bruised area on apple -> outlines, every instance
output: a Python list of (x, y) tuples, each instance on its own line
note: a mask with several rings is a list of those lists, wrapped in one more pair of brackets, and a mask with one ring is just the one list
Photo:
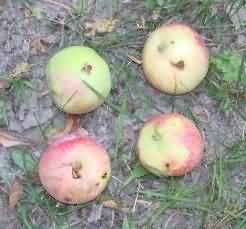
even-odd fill
[(208, 72), (209, 60), (209, 53), (204, 41), (199, 34), (187, 25), (179, 23), (172, 23), (161, 26), (151, 33), (144, 46), (142, 60), (144, 73), (147, 80), (156, 88), (165, 93), (172, 94), (183, 94), (191, 91), (201, 82)]
[(191, 171), (194, 167), (198, 166), (202, 158), (204, 143), (201, 134), (193, 122), (181, 114), (175, 113), (168, 114), (160, 115), (148, 120), (141, 130), (138, 138), (137, 149), (138, 158), (143, 166), (152, 173), (158, 176), (181, 176)]
[(41, 157), (39, 164), (39, 174), (42, 185), (52, 197), (61, 202), (69, 204), (78, 204), (87, 202), (95, 199), (106, 187), (111, 175), (111, 165), (109, 156), (102, 146), (96, 143), (95, 139), (89, 136), (85, 135), (82, 136), (74, 132), (58, 139), (49, 145)]
[(111, 87), (111, 77), (109, 68), (106, 62), (100, 57), (96, 51), (91, 48), (84, 46), (72, 46), (63, 49), (58, 52), (49, 60), (46, 71), (46, 77), (49, 89), (54, 102), (58, 108), (65, 112), (73, 114), (80, 114), (92, 111), (104, 102), (104, 99), (109, 95)]

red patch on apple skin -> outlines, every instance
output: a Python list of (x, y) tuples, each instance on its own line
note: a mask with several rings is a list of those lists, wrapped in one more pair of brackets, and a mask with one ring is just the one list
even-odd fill
[(168, 162), (168, 167), (166, 162), (163, 166), (165, 168), (164, 169), (168, 171), (167, 175), (172, 176), (182, 176), (189, 172), (194, 168), (198, 166), (201, 161), (204, 148), (204, 144), (203, 139), (199, 131), (193, 122), (184, 116), (178, 113), (170, 113), (168, 114), (159, 115), (154, 117), (153, 117), (147, 121), (145, 125), (153, 125), (159, 127), (157, 126), (165, 125), (165, 122), (168, 122), (169, 119), (174, 119), (176, 118), (182, 121), (182, 125), (177, 133), (177, 140), (179, 140), (181, 144), (185, 146), (190, 153), (187, 159), (184, 163), (183, 166), (177, 168), (176, 165), (177, 163), (173, 160)]
[(175, 169), (172, 171), (170, 167), (170, 174), (173, 176), (181, 176), (189, 172), (200, 164), (202, 158), (202, 154), (204, 149), (204, 145), (202, 137), (199, 131), (195, 125), (192, 121), (185, 118), (184, 117), (183, 127), (180, 131), (180, 136), (179, 134), (178, 139), (180, 139), (182, 145), (184, 145), (190, 153), (188, 158), (186, 162), (184, 163), (182, 167)]

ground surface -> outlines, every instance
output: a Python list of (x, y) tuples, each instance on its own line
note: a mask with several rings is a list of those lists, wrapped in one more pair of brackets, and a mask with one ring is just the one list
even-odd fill
[[(246, 125), (245, 49), (246, 37), (246, 1), (197, 1), (185, 0), (179, 1), (129, 0), (115, 1), (97, 0), (81, 1), (31, 0), (0, 0), (0, 76), (11, 84), (7, 89), (1, 85), (0, 104), (0, 119), (1, 131), (18, 133), (37, 143), (32, 147), (8, 147), (0, 146), (0, 229), (21, 228), (86, 228), (90, 229), (127, 228), (185, 229), (192, 228), (225, 228), (246, 229), (246, 141), (245, 137)], [(106, 103), (94, 112), (81, 116), (81, 125), (94, 135), (110, 154), (112, 159), (112, 178), (104, 197), (112, 199), (119, 203), (121, 209), (106, 208), (100, 201), (78, 206), (69, 206), (59, 205), (48, 196), (23, 164), (18, 155), (31, 155), (36, 162), (46, 145), (44, 136), (54, 129), (62, 128), (65, 116), (53, 104), (49, 94), (44, 93), (47, 89), (45, 78), (45, 67), (50, 56), (58, 50), (72, 44), (85, 44), (95, 48), (110, 64), (113, 82), (113, 89)], [(191, 25), (205, 37), (212, 57), (210, 70), (206, 78), (200, 86), (190, 94), (177, 97), (173, 97), (162, 94), (154, 89), (144, 80), (141, 66), (129, 59), (128, 54), (141, 60), (141, 52), (147, 34), (159, 25), (172, 20), (182, 21)], [(143, 173), (140, 168), (133, 170), (137, 165), (134, 146), (137, 134), (144, 121), (154, 114), (165, 113), (171, 111), (181, 112), (195, 121), (206, 139), (206, 148), (202, 165), (190, 174), (180, 178), (157, 178)], [(100, 17), (118, 19), (113, 32), (86, 36), (85, 26), (87, 22)], [(8, 194), (13, 180), (18, 179), (25, 189), (14, 211), (8, 208)], [(125, 183), (132, 173), (134, 180), (125, 186)], [(235, 67), (232, 71), (229, 67), (231, 63)], [(231, 79), (222, 78), (227, 74)]]

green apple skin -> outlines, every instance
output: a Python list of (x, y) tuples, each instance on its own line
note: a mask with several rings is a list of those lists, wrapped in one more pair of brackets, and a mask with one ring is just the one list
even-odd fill
[(191, 91), (196, 87), (197, 87), (207, 74), (209, 65), (209, 53), (204, 41), (199, 34), (187, 25), (179, 23), (169, 23), (171, 24), (163, 25), (152, 32), (145, 43), (143, 51), (142, 60), (143, 68), (145, 76), (148, 82), (157, 89), (165, 93), (177, 95), (187, 93)]
[(100, 57), (96, 51), (91, 48), (84, 46), (72, 46), (63, 49), (54, 54), (49, 61), (46, 70), (46, 77), (49, 89), (51, 91), (51, 95), (56, 106), (61, 110), (67, 113), (74, 114), (83, 114), (92, 111), (102, 104), (105, 98), (109, 95), (111, 88), (111, 77), (109, 67), (102, 57)]
[(204, 141), (199, 131), (192, 121), (180, 114), (176, 113), (168, 113), (170, 114), (159, 115), (147, 121), (141, 130), (138, 138), (137, 147), (137, 153), (141, 164), (152, 173), (158, 176), (182, 176), (189, 172), (194, 168), (200, 164), (204, 148)]

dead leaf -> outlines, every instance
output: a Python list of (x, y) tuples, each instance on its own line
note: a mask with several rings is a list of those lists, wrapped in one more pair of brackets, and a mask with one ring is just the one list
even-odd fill
[(102, 202), (102, 205), (109, 208), (116, 209), (118, 208), (118, 204), (113, 200), (109, 200)]
[(26, 73), (30, 71), (31, 67), (31, 65), (25, 62), (21, 62), (23, 63), (18, 63), (15, 67), (12, 74), (13, 77), (16, 77), (24, 73)]
[(244, 100), (246, 100), (246, 93), (245, 93), (241, 95), (240, 94), (240, 98)]
[(87, 31), (84, 36), (93, 37), (97, 34), (95, 33), (105, 33), (112, 32), (115, 27), (115, 26), (118, 21), (117, 19), (116, 19), (97, 18), (93, 20), (95, 21), (90, 22), (86, 22), (85, 25), (85, 30)]
[(105, 207), (118, 210), (123, 212), (124, 213), (128, 213), (129, 209), (122, 206), (118, 202), (107, 196), (100, 196), (99, 200), (98, 198), (99, 203), (100, 203)]
[(0, 82), (0, 90), (4, 90), (8, 88), (9, 88), (9, 82), (7, 80), (1, 79)]
[(16, 180), (18, 179), (14, 179), (14, 180), (11, 185), (10, 187), (9, 196), (9, 207), (10, 209), (14, 209), (16, 206), (19, 200), (20, 200), (23, 193), (23, 187), (21, 183)]
[(20, 135), (19, 137), (17, 136), (13, 136), (15, 135), (4, 131), (0, 131), (0, 144), (7, 148), (20, 145), (30, 145), (30, 143), (23, 139), (21, 139)]
[(36, 55), (40, 54), (41, 53), (46, 53), (48, 48), (44, 41), (42, 39), (38, 38), (34, 38), (31, 44), (31, 54)]
[(55, 141), (57, 139), (65, 135), (70, 133), (71, 132), (76, 132), (80, 134), (81, 135), (88, 135), (88, 132), (84, 129), (79, 127), (79, 116), (75, 115), (70, 115), (70, 113), (67, 117), (65, 126), (63, 130), (56, 131), (55, 133), (50, 136), (48, 142), (51, 143)]

